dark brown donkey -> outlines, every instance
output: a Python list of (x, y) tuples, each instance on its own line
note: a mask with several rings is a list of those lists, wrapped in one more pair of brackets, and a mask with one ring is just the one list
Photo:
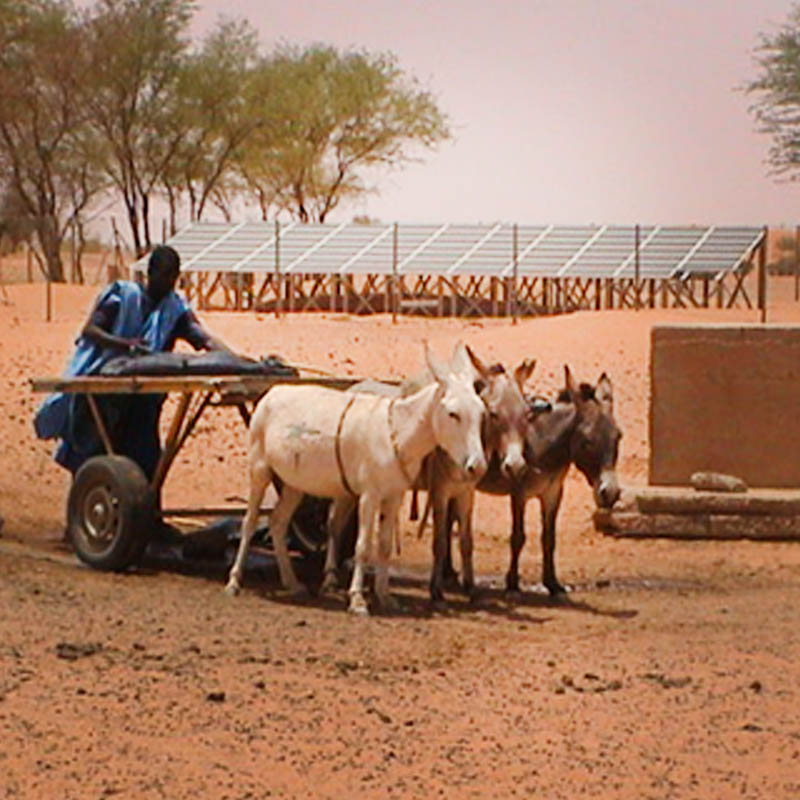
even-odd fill
[[(621, 433), (614, 419), (612, 383), (604, 372), (595, 386), (575, 382), (569, 369), (565, 367), (566, 387), (555, 402), (538, 411), (533, 403), (526, 438), (526, 469), (520, 478), (514, 480), (490, 463), (489, 469), (478, 484), (478, 490), (485, 493), (510, 496), (512, 519), (510, 566), (506, 576), (506, 590), (519, 592), (518, 559), (525, 541), (524, 516), (527, 500), (538, 496), (541, 510), (542, 582), (552, 596), (566, 591), (556, 576), (554, 557), (555, 549), (556, 519), (563, 494), (563, 484), (570, 466), (574, 464), (591, 485), (597, 507), (610, 508), (619, 497), (620, 491), (616, 475), (616, 464)], [(464, 577), (472, 575), (471, 542), (461, 542), (462, 569)], [(446, 570), (450, 552), (447, 546), (439, 572)], [(459, 531), (461, 537), (471, 537), (471, 531), (466, 527)]]
[[(424, 460), (417, 486), (428, 490), (428, 504), (433, 508), (433, 565), (430, 583), (430, 596), (434, 604), (444, 603), (444, 566), (449, 559), (450, 543), (450, 531), (453, 520), (458, 522), (463, 570), (462, 581), (464, 590), (471, 595), (474, 590), (474, 576), (472, 570), (472, 515), (476, 482), (469, 479), (444, 451), (438, 448)], [(512, 378), (500, 364), (488, 368), (488, 381), (480, 389), (479, 394), (486, 407), (481, 433), (486, 458), (491, 470), (511, 483), (521, 479), (527, 468), (525, 453), (528, 428), (528, 405), (520, 389), (534, 370), (535, 360), (525, 360), (515, 370)]]

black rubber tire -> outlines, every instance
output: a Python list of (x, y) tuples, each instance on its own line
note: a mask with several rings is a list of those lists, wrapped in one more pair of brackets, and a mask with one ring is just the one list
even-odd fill
[(318, 558), (323, 556), (327, 549), (327, 516), (332, 501), (327, 499), (306, 495), (295, 512), (290, 523), (288, 533), (290, 545), (294, 547), (306, 557)]
[(141, 468), (132, 460), (124, 456), (108, 455), (89, 458), (76, 473), (69, 493), (67, 514), (69, 539), (75, 552), (83, 562), (99, 570), (122, 571), (137, 563), (143, 555), (155, 522), (154, 494)]

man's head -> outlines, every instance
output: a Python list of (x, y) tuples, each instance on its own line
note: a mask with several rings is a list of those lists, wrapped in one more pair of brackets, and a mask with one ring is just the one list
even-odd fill
[(148, 263), (146, 291), (153, 301), (158, 302), (174, 288), (180, 272), (180, 258), (178, 254), (172, 247), (165, 245), (159, 245), (152, 251)]

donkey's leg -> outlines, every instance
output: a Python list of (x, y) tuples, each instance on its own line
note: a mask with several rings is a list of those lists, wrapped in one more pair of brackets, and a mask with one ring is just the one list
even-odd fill
[(443, 580), (446, 584), (451, 584), (458, 588), (459, 576), (453, 564), (452, 553), (452, 537), (453, 527), (457, 519), (457, 510), (455, 498), (451, 498), (447, 506), (446, 529), (447, 533), (446, 538), (446, 546), (442, 572)]
[(286, 532), (293, 515), (303, 498), (304, 492), (284, 484), (281, 493), (279, 500), (272, 513), (270, 521), (270, 532), (283, 586), (294, 595), (305, 594), (305, 588), (298, 580), (291, 565), (286, 544)]
[(515, 492), (511, 494), (512, 530), (510, 539), (511, 557), (509, 568), (506, 577), (506, 591), (511, 592), (519, 592), (519, 557), (525, 542), (524, 517), (526, 499), (521, 493)]
[(443, 605), (445, 601), (443, 588), (444, 578), (444, 569), (450, 542), (450, 522), (448, 513), (449, 499), (440, 485), (431, 487), (429, 494), (433, 511), (433, 538), (432, 542), (433, 558), (433, 564), (429, 588), (431, 601), (435, 605)]
[(388, 568), (393, 545), (397, 534), (399, 509), (402, 499), (402, 494), (398, 497), (394, 496), (384, 499), (380, 508), (380, 518), (378, 534), (378, 555), (376, 567), (375, 590), (379, 604), (385, 611), (394, 611), (399, 610), (399, 603), (389, 594)]
[(472, 599), (475, 594), (475, 587), (473, 561), (473, 545), (472, 520), (475, 490), (473, 486), (464, 491), (454, 499), (455, 510), (459, 527), (459, 538), (462, 573), (462, 587), (465, 593)]
[(363, 594), (364, 573), (365, 563), (370, 547), (375, 518), (378, 508), (378, 501), (370, 492), (360, 496), (358, 506), (359, 523), (358, 528), (358, 535), (356, 543), (353, 574), (349, 590), (350, 602), (348, 610), (352, 613), (360, 615), (368, 615), (368, 609)]
[(541, 536), (542, 558), (542, 582), (551, 595), (564, 594), (568, 590), (557, 580), (554, 561), (555, 550), (556, 519), (563, 494), (563, 486), (559, 483), (555, 488), (541, 497), (541, 519), (542, 529)]
[(265, 462), (261, 461), (250, 468), (250, 481), (248, 507), (241, 526), (240, 542), (235, 561), (229, 573), (229, 578), (225, 590), (227, 594), (232, 596), (238, 593), (241, 587), (241, 580), (247, 551), (256, 527), (264, 494), (272, 479), (272, 474)]
[(332, 592), (339, 588), (340, 549), (342, 544), (341, 538), (344, 527), (353, 509), (353, 501), (348, 497), (340, 497), (333, 501), (330, 508), (327, 522), (328, 528), (327, 550), (324, 571), (324, 578), (321, 589), (322, 592)]

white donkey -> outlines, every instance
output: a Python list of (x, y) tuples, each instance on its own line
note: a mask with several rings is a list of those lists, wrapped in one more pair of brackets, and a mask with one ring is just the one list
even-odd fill
[(418, 474), (424, 457), (439, 446), (468, 474), (478, 479), (487, 469), (480, 433), (484, 406), (468, 377), (451, 371), (434, 358), (425, 345), (426, 361), (435, 381), (405, 398), (343, 392), (317, 386), (279, 385), (271, 389), (257, 404), (249, 429), (250, 494), (237, 557), (231, 569), (226, 591), (234, 595), (239, 589), (246, 552), (255, 529), (264, 492), (275, 475), (283, 482), (280, 498), (271, 516), (270, 528), (283, 586), (295, 594), (304, 591), (290, 564), (284, 536), (290, 520), (305, 493), (332, 498), (358, 497), (359, 524), (349, 610), (362, 615), (369, 613), (363, 594), (364, 567), (371, 545), (376, 518), (380, 516), (375, 591), (381, 607), (393, 606), (388, 589), (388, 563), (396, 531), (399, 506)]

